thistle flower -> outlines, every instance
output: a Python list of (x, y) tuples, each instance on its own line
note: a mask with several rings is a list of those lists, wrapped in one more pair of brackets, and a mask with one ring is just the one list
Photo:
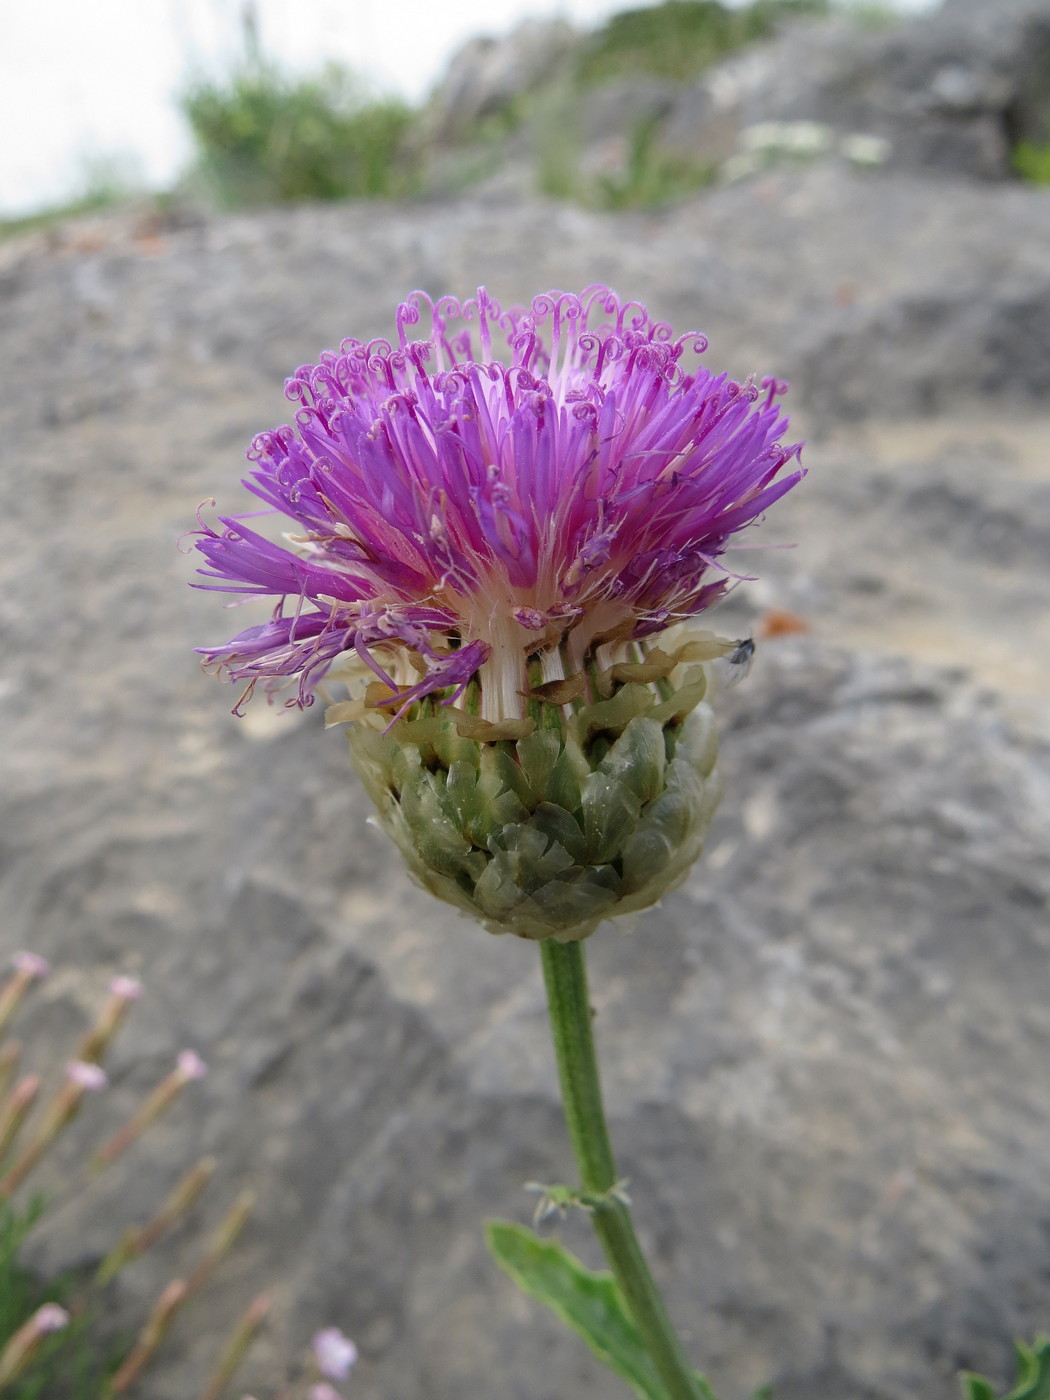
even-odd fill
[[(654, 640), (670, 626), (695, 618), (726, 593), (729, 577), (718, 561), (734, 538), (802, 477), (776, 400), (784, 385), (739, 383), (690, 362), (707, 347), (699, 332), (681, 336), (602, 286), (576, 294), (553, 292), (536, 297), (527, 311), (504, 311), (482, 290), (465, 304), (415, 293), (397, 310), (397, 342), (347, 340), (287, 381), (297, 422), (256, 437), (246, 486), (272, 510), (296, 522), (287, 549), (233, 516), (198, 532), (208, 589), (278, 600), (271, 618), (202, 653), (221, 674), (252, 689), (296, 685), (288, 704), (309, 705), (323, 676), (346, 678), (352, 699), (329, 709), (330, 722), (352, 721), (351, 752), (388, 828), (423, 884), (492, 927), (532, 937), (582, 938), (607, 914), (646, 906), (683, 875), (696, 854), (717, 795), (710, 716), (698, 708), (707, 684), (701, 663), (730, 648), (707, 633), (666, 650)], [(430, 316), (429, 336), (411, 340), (423, 307)]]

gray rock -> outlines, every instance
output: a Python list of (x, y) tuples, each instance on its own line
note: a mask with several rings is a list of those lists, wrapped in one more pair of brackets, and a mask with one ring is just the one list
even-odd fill
[(434, 138), (441, 142), (454, 141), (470, 134), (477, 123), (487, 118), (512, 114), (516, 104), (563, 71), (579, 44), (579, 34), (563, 19), (527, 19), (503, 37), (483, 36), (470, 40), (455, 54), (428, 102), (427, 125)]
[[(485, 1216), (529, 1217), (523, 1181), (570, 1179), (534, 948), (481, 933), (411, 887), (368, 817), (338, 735), (322, 733), (318, 713), (228, 715), (235, 693), (200, 677), (190, 648), (231, 630), (214, 597), (187, 589), (192, 566), (173, 545), (202, 498), (239, 508), (235, 479), (251, 433), (288, 417), (281, 378), (343, 335), (389, 331), (392, 305), (409, 286), (465, 291), (481, 279), (506, 300), (601, 278), (712, 334), (711, 363), (795, 374), (819, 431), (808, 480), (758, 538), (799, 550), (758, 556), (764, 583), (737, 591), (721, 625), (734, 631), (785, 607), (808, 620), (809, 636), (763, 644), (754, 675), (723, 701), (726, 796), (705, 857), (685, 887), (632, 929), (602, 929), (591, 942), (593, 989), (615, 1135), (646, 1245), (692, 1348), (727, 1400), (772, 1377), (785, 1400), (949, 1400), (960, 1365), (1007, 1373), (1010, 1338), (1046, 1327), (1050, 1098), (1046, 1074), (1048, 741), (1045, 418), (1036, 417), (1050, 355), (1035, 315), (1025, 342), (1008, 314), (1048, 295), (1045, 192), (850, 174), (831, 166), (726, 188), (662, 216), (604, 217), (533, 202), (301, 209), (159, 231), (114, 218), (0, 249), (6, 471), (0, 483), (0, 621), (6, 662), (0, 872), (6, 914), (0, 951), (32, 946), (60, 966), (20, 1024), (34, 1057), (67, 1055), (113, 970), (138, 972), (147, 989), (112, 1062), (113, 1088), (80, 1122), (42, 1184), (71, 1178), (89, 1140), (114, 1127), (184, 1044), (200, 1050), (212, 1072), (122, 1166), (64, 1202), (36, 1247), (41, 1265), (89, 1262), (202, 1151), (218, 1154), (221, 1172), (185, 1231), (126, 1274), (114, 1315), (133, 1322), (243, 1184), (259, 1191), (257, 1218), (202, 1309), (181, 1321), (148, 1390), (151, 1400), (192, 1396), (233, 1317), (260, 1288), (273, 1286), (276, 1316), (243, 1385), (268, 1395), (315, 1326), (338, 1322), (362, 1347), (356, 1387), (379, 1400), (606, 1397), (616, 1384), (487, 1262), (479, 1234)], [(568, 1220), (566, 1242), (594, 1261), (585, 1221)]]
[(707, 74), (678, 100), (661, 137), (667, 149), (703, 160), (724, 159), (728, 128), (739, 132), (757, 123), (817, 121), (842, 135), (869, 134), (888, 142), (889, 161), (898, 169), (995, 179), (1012, 175), (1010, 148), (1017, 140), (1049, 140), (1046, 73), (1050, 57), (1050, 13), (1045, 0), (1021, 0), (1018, 4), (957, 3), (883, 32), (865, 33), (843, 20), (789, 26), (774, 40), (754, 45)]

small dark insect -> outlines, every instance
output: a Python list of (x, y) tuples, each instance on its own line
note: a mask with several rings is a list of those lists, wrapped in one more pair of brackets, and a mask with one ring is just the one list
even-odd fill
[(735, 642), (734, 649), (723, 657), (719, 666), (721, 682), (726, 687), (733, 686), (746, 677), (751, 668), (756, 648), (753, 638), (749, 637)]

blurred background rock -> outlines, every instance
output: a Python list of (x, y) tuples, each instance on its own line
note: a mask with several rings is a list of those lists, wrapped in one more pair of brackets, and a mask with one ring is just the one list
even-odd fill
[[(299, 82), (251, 50), (233, 79), (186, 95), (200, 144), (198, 169), (176, 192), (8, 226), (0, 248), (3, 735), (0, 952), (27, 946), (66, 967), (140, 975), (147, 994), (111, 1065), (114, 1122), (163, 1068), (172, 1044), (194, 1044), (212, 1066), (196, 1097), (195, 1144), (260, 1196), (210, 1332), (180, 1330), (149, 1384), (155, 1400), (191, 1395), (224, 1328), (265, 1283), (277, 1282), (275, 1319), (244, 1383), (264, 1392), (315, 1326), (337, 1320), (362, 1351), (352, 1392), (379, 1400), (605, 1397), (615, 1382), (496, 1272), (480, 1240), (485, 1215), (529, 1216), (525, 1180), (562, 1180), (568, 1171), (535, 949), (483, 934), (414, 890), (368, 816), (339, 737), (313, 711), (228, 713), (236, 693), (200, 676), (191, 648), (232, 630), (173, 543), (204, 498), (240, 510), (243, 452), (255, 430), (288, 420), (283, 377), (343, 337), (385, 334), (407, 289), (468, 294), (480, 281), (506, 303), (603, 279), (675, 324), (707, 332), (712, 366), (784, 377), (811, 476), (754, 538), (798, 548), (738, 556), (745, 582), (712, 624), (760, 639), (753, 676), (722, 702), (726, 795), (704, 858), (685, 887), (631, 929), (607, 926), (591, 941), (594, 993), (615, 1132), (642, 1234), (693, 1350), (725, 1400), (772, 1379), (778, 1400), (948, 1400), (962, 1366), (1007, 1378), (1010, 1340), (1050, 1325), (1050, 932), (1046, 835), (1050, 810), (1050, 465), (1050, 7), (1045, 0), (950, 0), (920, 19), (785, 0), (732, 11), (675, 0), (586, 33), (540, 21), (463, 49), (423, 110), (376, 100), (338, 73)], [(42, 1266), (82, 1263), (109, 1240), (105, 1200), (65, 1206), (38, 1248)], [(83, 987), (70, 975), (45, 984), (21, 1029), (25, 1039), (75, 1035), (91, 1017)], [(163, 1126), (106, 1183), (125, 1211), (183, 1162)], [(126, 1275), (128, 1308), (164, 1283), (147, 1255)], [(585, 1224), (568, 1220), (565, 1239), (589, 1258)], [(313, 149), (319, 183), (281, 183), (302, 172)]]

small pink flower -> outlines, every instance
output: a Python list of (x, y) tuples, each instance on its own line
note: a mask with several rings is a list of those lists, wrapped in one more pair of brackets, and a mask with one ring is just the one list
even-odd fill
[(34, 1315), (32, 1321), (34, 1330), (37, 1335), (41, 1335), (61, 1330), (67, 1326), (69, 1321), (69, 1315), (67, 1311), (57, 1304), (49, 1303), (40, 1307)]
[(70, 1081), (86, 1091), (96, 1092), (105, 1088), (108, 1082), (106, 1073), (98, 1064), (82, 1061), (71, 1061), (66, 1068), (66, 1075)]
[(128, 1000), (137, 1000), (142, 994), (142, 984), (136, 979), (123, 975), (119, 975), (113, 979), (110, 985), (110, 991), (112, 995)]
[(186, 1049), (179, 1053), (177, 1060), (177, 1072), (183, 1080), (188, 1081), (204, 1079), (208, 1072), (208, 1066), (192, 1049)]
[(327, 1381), (313, 1384), (309, 1391), (309, 1400), (343, 1400), (343, 1398)]
[(31, 952), (22, 950), (15, 953), (12, 958), (12, 963), (17, 971), (35, 978), (42, 978), (48, 975), (51, 970), (50, 964), (43, 958)]
[(317, 1365), (322, 1375), (334, 1379), (345, 1379), (358, 1357), (357, 1349), (354, 1343), (334, 1326), (317, 1331), (312, 1340), (312, 1345)]

